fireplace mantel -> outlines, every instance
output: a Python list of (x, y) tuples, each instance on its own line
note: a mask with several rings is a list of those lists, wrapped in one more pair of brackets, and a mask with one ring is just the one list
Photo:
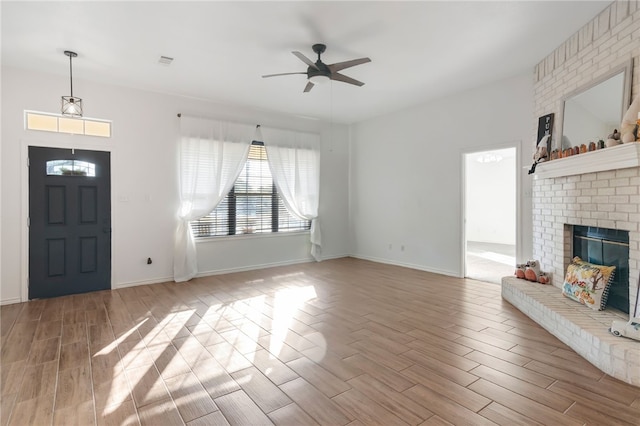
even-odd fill
[(633, 142), (602, 149), (551, 161), (540, 163), (536, 166), (535, 179), (555, 178), (556, 177), (576, 175), (587, 173), (627, 168), (640, 166), (640, 143)]

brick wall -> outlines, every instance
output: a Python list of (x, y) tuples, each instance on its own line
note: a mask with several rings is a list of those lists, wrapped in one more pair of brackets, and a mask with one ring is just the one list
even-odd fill
[[(630, 303), (634, 304), (636, 295), (640, 261), (640, 168), (628, 168), (617, 170), (563, 177), (534, 180), (532, 193), (533, 217), (533, 257), (540, 260), (542, 269), (552, 273), (554, 286), (561, 287), (565, 269), (570, 259), (570, 237), (569, 225), (598, 226), (607, 228), (628, 230), (630, 234)], [(632, 99), (640, 94), (640, 0), (615, 1), (539, 63), (534, 69), (534, 123), (542, 115), (553, 113), (558, 117), (562, 106), (562, 99), (567, 94), (606, 74), (611, 70), (634, 59), (632, 87)], [(560, 140), (556, 129), (554, 129), (555, 140)], [(536, 141), (532, 134), (532, 152)]]
[(637, 278), (640, 271), (640, 194), (638, 190), (640, 186), (640, 168), (628, 168), (617, 170), (538, 180), (533, 184), (534, 257), (541, 260), (542, 269), (552, 273), (553, 283), (556, 287), (561, 287), (566, 269), (571, 257), (571, 236), (570, 225), (594, 226), (629, 231), (630, 247), (629, 273), (630, 291), (630, 303), (635, 301), (637, 290)]
[[(625, 63), (631, 58), (635, 58), (632, 87), (632, 96), (640, 95), (640, 13), (640, 0), (615, 1), (592, 20), (551, 53), (534, 68), (534, 112), (537, 124), (537, 117), (553, 112), (557, 115), (561, 110), (563, 96), (607, 73), (611, 70)], [(534, 147), (536, 134), (533, 134), (532, 142)]]

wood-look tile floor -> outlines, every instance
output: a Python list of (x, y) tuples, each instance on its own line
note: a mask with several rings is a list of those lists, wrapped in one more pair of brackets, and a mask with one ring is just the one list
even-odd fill
[(640, 389), (608, 377), (500, 298), (500, 286), (348, 258), (203, 278), (180, 284), (166, 283), (2, 306), (1, 311), (1, 425), (227, 425), (375, 425), (518, 425), (638, 425), (640, 420)]

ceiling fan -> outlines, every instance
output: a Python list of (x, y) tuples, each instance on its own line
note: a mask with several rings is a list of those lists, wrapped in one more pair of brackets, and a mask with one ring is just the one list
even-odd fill
[(365, 85), (364, 83), (344, 75), (338, 72), (344, 69), (365, 63), (371, 62), (370, 58), (366, 57), (327, 65), (321, 61), (321, 55), (326, 49), (325, 44), (314, 44), (312, 47), (313, 51), (319, 56), (315, 63), (310, 59), (298, 51), (291, 52), (302, 61), (309, 66), (306, 72), (297, 72), (263, 75), (263, 78), (286, 75), (301, 74), (306, 74), (308, 79), (307, 85), (305, 87), (303, 92), (309, 92), (313, 87), (315, 83), (319, 83), (325, 80), (335, 80), (359, 86)]

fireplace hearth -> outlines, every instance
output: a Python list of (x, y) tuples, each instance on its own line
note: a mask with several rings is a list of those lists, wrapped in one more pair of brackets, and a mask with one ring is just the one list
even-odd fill
[[(540, 261), (541, 269), (551, 275), (553, 286), (534, 286), (510, 277), (503, 278), (503, 297), (606, 373), (640, 387), (640, 342), (614, 336), (608, 330), (614, 320), (626, 321), (640, 315), (637, 278), (640, 274), (640, 144), (632, 143), (541, 164), (536, 170), (532, 187), (533, 235), (533, 258)], [(615, 272), (618, 278), (626, 277), (626, 282), (618, 283), (614, 292), (627, 297), (627, 307), (612, 308), (608, 305), (604, 311), (595, 311), (561, 295), (566, 271), (574, 255), (574, 227), (604, 228), (627, 237), (627, 265), (615, 265), (621, 269)], [(602, 255), (602, 261), (580, 251), (576, 254), (593, 263), (612, 264), (608, 253)], [(589, 244), (602, 247), (603, 242), (596, 241)], [(610, 295), (610, 302), (619, 297)]]

